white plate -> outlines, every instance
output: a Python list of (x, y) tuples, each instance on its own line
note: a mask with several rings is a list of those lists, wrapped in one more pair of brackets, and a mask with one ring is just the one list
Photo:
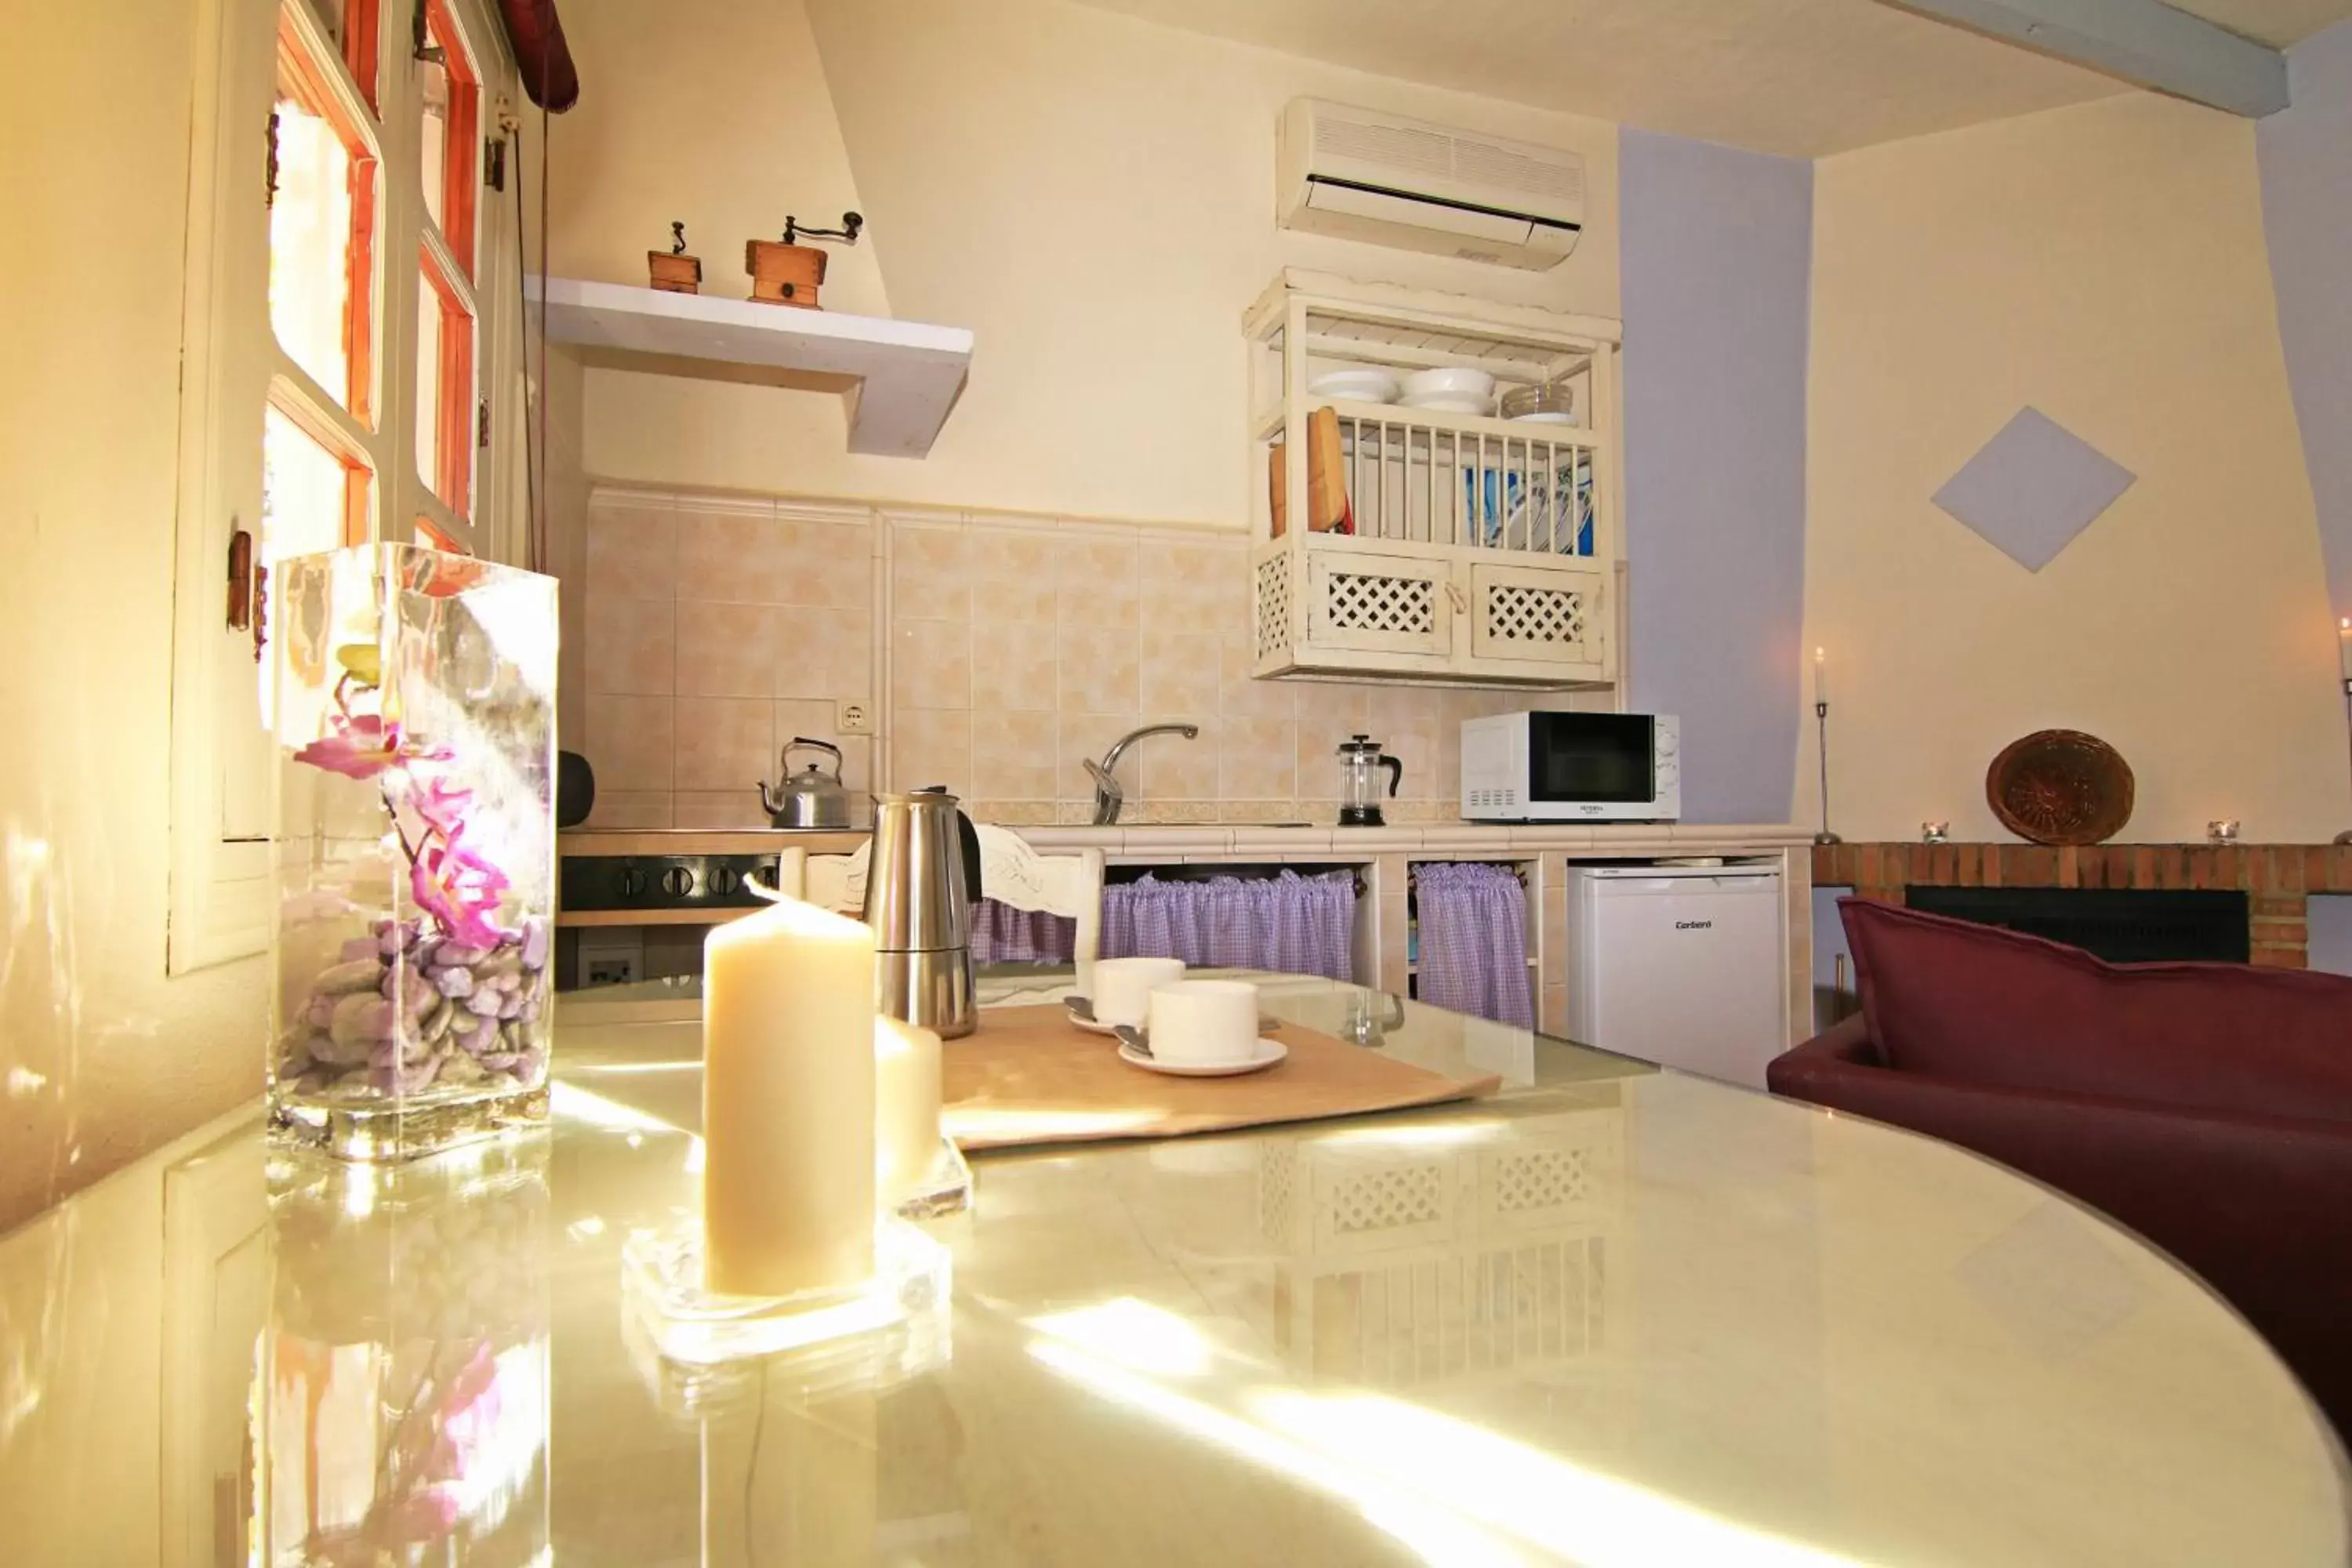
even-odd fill
[(1237, 1061), (1205, 1063), (1166, 1063), (1154, 1058), (1137, 1055), (1123, 1043), (1117, 1051), (1120, 1058), (1133, 1066), (1170, 1076), (1191, 1077), (1213, 1077), (1235, 1076), (1255, 1072), (1276, 1064), (1286, 1058), (1286, 1047), (1282, 1042), (1268, 1038), (1260, 1038), (1255, 1055)]
[(1507, 422), (1519, 423), (1532, 423), (1564, 426), (1574, 424), (1574, 416), (1571, 413), (1558, 411), (1545, 411), (1513, 416)]
[(1309, 379), (1308, 391), (1312, 395), (1382, 404), (1395, 401), (1402, 383), (1394, 372), (1378, 366), (1351, 366), (1325, 372)]
[(1408, 396), (1402, 400), (1402, 405), (1407, 408), (1475, 415), (1484, 415), (1490, 412), (1489, 401), (1446, 394), (1431, 394), (1419, 396)]
[(1482, 405), (1490, 405), (1496, 385), (1493, 374), (1474, 366), (1450, 366), (1423, 370), (1407, 377), (1402, 384), (1405, 400), (1410, 405), (1417, 398), (1445, 396), (1463, 399)]

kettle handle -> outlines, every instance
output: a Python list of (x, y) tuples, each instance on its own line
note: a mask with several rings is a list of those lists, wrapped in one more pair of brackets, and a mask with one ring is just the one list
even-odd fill
[(1391, 798), (1397, 795), (1402, 781), (1402, 764), (1401, 759), (1394, 756), (1384, 756), (1380, 759), (1381, 764), (1390, 771), (1390, 783), (1388, 794)]
[(806, 737), (795, 736), (783, 748), (779, 761), (786, 774), (790, 773), (789, 758), (794, 750), (812, 749), (830, 753), (835, 763), (834, 772), (837, 781), (842, 771), (843, 763), (843, 753), (837, 746), (823, 741)]

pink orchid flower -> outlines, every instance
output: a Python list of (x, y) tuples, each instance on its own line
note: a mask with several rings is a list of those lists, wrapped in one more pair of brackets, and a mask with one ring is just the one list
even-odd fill
[(296, 751), (295, 760), (357, 780), (372, 779), (383, 772), (401, 757), (401, 727), (376, 715), (352, 716), (337, 712), (329, 716), (330, 733)]
[(418, 779), (411, 769), (412, 784), (407, 802), (432, 831), (453, 841), (464, 828), (465, 814), (473, 798), (473, 791), (453, 786), (446, 780), (439, 778)]
[(509, 880), (492, 865), (462, 846), (454, 836), (417, 847), (410, 874), (411, 890), (416, 903), (449, 937), (470, 946), (492, 949), (512, 935), (491, 918)]

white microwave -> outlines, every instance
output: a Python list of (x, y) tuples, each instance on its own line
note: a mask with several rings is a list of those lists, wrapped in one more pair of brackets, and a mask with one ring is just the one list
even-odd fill
[(1669, 715), (1530, 710), (1464, 721), (1460, 751), (1460, 813), (1467, 822), (1676, 821), (1680, 814), (1678, 720)]

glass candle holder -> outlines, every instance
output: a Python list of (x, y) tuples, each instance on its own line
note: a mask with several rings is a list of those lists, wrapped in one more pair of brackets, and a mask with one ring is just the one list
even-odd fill
[(291, 559), (278, 567), (274, 697), (279, 771), (273, 1012), (267, 1087), (272, 1138), (354, 1160), (404, 1160), (545, 1118), (551, 1027), (556, 583), (545, 576), (413, 545), (370, 545)]

